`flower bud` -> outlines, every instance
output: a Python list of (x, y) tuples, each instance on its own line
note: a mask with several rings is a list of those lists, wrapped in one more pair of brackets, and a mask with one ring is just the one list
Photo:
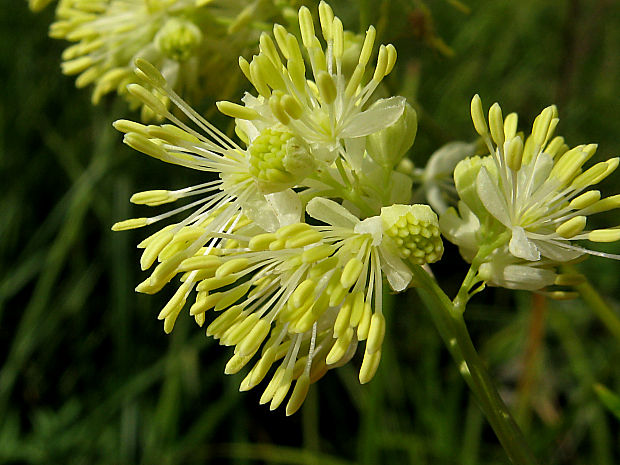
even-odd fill
[(188, 60), (193, 54), (202, 41), (202, 34), (199, 28), (191, 22), (178, 19), (179, 18), (170, 18), (164, 25), (155, 37), (155, 44), (162, 54), (173, 60), (181, 62)]
[(382, 166), (391, 169), (399, 163), (409, 149), (413, 144), (417, 131), (417, 115), (415, 110), (407, 103), (405, 103), (404, 111), (400, 117), (395, 123), (388, 127), (366, 137), (367, 145), (367, 150), (372, 159)]

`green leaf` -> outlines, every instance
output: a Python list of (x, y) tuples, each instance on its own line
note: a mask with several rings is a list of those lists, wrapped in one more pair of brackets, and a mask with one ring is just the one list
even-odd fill
[(604, 386), (600, 384), (595, 384), (594, 389), (600, 400), (607, 409), (619, 419), (620, 419), (620, 396), (614, 393), (610, 390)]

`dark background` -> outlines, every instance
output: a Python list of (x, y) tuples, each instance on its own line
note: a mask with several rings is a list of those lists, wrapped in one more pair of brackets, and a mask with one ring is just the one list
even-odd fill
[[(170, 292), (155, 296), (136, 295), (132, 289), (142, 280), (135, 246), (145, 232), (111, 233), (111, 223), (145, 213), (127, 201), (136, 190), (183, 187), (201, 181), (196, 173), (149, 159), (124, 146), (110, 123), (122, 117), (136, 118), (119, 99), (110, 98), (93, 108), (88, 89), (75, 89), (73, 78), (60, 74), (60, 55), (66, 44), (46, 37), (54, 6), (32, 15), (23, 0), (0, 9), (0, 440), (0, 463), (57, 464), (277, 464), (504, 464), (508, 461), (458, 373), (415, 293), (387, 300), (388, 329), (382, 363), (374, 381), (361, 387), (356, 379), (360, 359), (330, 373), (313, 388), (302, 410), (290, 418), (259, 405), (260, 390), (237, 393), (243, 374), (227, 377), (222, 372), (232, 350), (218, 346), (186, 318), (180, 318), (172, 335), (166, 337), (156, 316)], [(454, 2), (369, 1), (333, 3), (348, 29), (359, 30), (376, 23), (383, 42), (392, 41), (400, 54), (396, 70), (386, 83), (391, 93), (406, 95), (420, 112), (420, 129), (411, 156), (420, 167), (433, 151), (449, 140), (473, 140), (475, 134), (469, 118), (469, 100), (479, 92), (487, 109), (497, 99), (506, 113), (517, 110), (524, 130), (543, 107), (557, 103), (561, 120), (558, 131), (570, 145), (599, 142), (593, 163), (620, 154), (620, 3), (609, 0), (535, 1), (467, 0), (467, 11)], [(557, 302), (527, 293), (492, 289), (473, 300), (466, 314), (473, 338), (541, 463), (611, 465), (620, 462), (620, 422), (604, 407), (592, 388), (597, 381), (620, 393), (620, 341), (582, 300)], [(618, 262), (593, 257), (579, 266), (619, 317)], [(433, 269), (446, 290), (452, 294), (467, 269), (454, 247), (447, 245), (445, 259)], [(600, 187), (605, 195), (619, 192), (620, 174), (616, 173)], [(592, 219), (594, 225), (619, 225), (617, 210)], [(618, 244), (597, 248), (619, 254)]]

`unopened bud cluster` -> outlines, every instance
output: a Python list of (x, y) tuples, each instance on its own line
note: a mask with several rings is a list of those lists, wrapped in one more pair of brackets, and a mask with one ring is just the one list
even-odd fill
[(409, 207), (395, 205), (382, 209), (382, 217), (387, 235), (396, 243), (400, 256), (420, 265), (437, 262), (443, 256), (443, 243), (441, 238), (436, 214), (427, 205), (417, 205)]

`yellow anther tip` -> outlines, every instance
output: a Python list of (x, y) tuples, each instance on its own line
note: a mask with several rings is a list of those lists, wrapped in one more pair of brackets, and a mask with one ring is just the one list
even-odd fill
[(254, 110), (250, 108), (227, 101), (217, 101), (216, 105), (219, 111), (225, 115), (235, 118), (247, 120), (253, 120), (259, 118), (259, 114)]
[(575, 236), (583, 231), (586, 225), (587, 220), (585, 216), (577, 216), (566, 221), (556, 228), (556, 232), (562, 237), (567, 239), (571, 238)]
[(484, 115), (481, 99), (479, 95), (475, 94), (471, 102), (471, 114), (473, 123), (476, 131), (479, 135), (484, 136), (488, 133), (488, 129)]
[(138, 133), (127, 133), (123, 138), (123, 142), (134, 149), (144, 153), (155, 158), (161, 159), (167, 156), (167, 151), (161, 146), (144, 136)]
[(380, 82), (386, 74), (385, 72), (387, 68), (388, 61), (387, 52), (386, 46), (381, 45), (379, 49), (376, 68), (375, 69), (372, 80), (376, 82)]
[(563, 291), (555, 291), (551, 292), (545, 293), (546, 296), (554, 300), (572, 300), (577, 298), (581, 295), (577, 292)]
[(596, 230), (591, 231), (588, 235), (588, 240), (595, 242), (604, 242), (602, 243), (620, 241), (620, 229), (602, 229)]
[(323, 99), (327, 104), (331, 104), (335, 99), (337, 95), (337, 90), (334, 82), (330, 74), (325, 71), (321, 71), (318, 75), (316, 84)]
[(112, 227), (112, 231), (120, 231), (134, 229), (142, 227), (148, 225), (148, 218), (143, 217), (139, 218), (130, 219), (115, 223)]
[(300, 408), (304, 401), (307, 395), (310, 385), (310, 380), (309, 375), (305, 373), (297, 379), (295, 386), (286, 407), (286, 415), (289, 416), (293, 414)]
[(303, 114), (303, 110), (300, 104), (295, 98), (290, 95), (286, 94), (281, 98), (280, 102), (283, 108), (290, 117), (296, 120), (300, 118)]
[(358, 279), (360, 275), (364, 265), (362, 261), (356, 258), (353, 258), (348, 261), (343, 269), (342, 274), (340, 279), (340, 283), (343, 288), (347, 290), (355, 284)]
[(135, 61), (135, 66), (141, 71), (151, 84), (157, 87), (166, 87), (167, 82), (161, 73), (156, 67), (146, 60), (142, 58), (137, 58)]
[(319, 5), (319, 17), (324, 39), (327, 41), (331, 41), (333, 38), (332, 30), (333, 24), (333, 20), (334, 16), (333, 11), (329, 5), (325, 2), (321, 1)]
[(496, 102), (490, 107), (489, 112), (489, 123), (491, 135), (496, 144), (500, 147), (504, 142), (504, 124), (503, 120), (502, 111), (500, 105)]
[(139, 293), (147, 294), (151, 294), (155, 293), (151, 290), (152, 287), (150, 283), (150, 278), (148, 278), (136, 286), (135, 291)]
[(344, 52), (344, 34), (343, 25), (341, 21), (338, 17), (334, 17), (332, 29), (333, 41), (334, 44), (333, 49), (334, 56), (337, 60), (341, 59)]
[(365, 384), (372, 380), (378, 368), (381, 357), (381, 350), (371, 353), (365, 352), (363, 360), (362, 365), (360, 369), (359, 376), (359, 380), (361, 384)]
[(312, 16), (308, 8), (303, 6), (299, 9), (298, 16), (299, 22), (302, 39), (304, 46), (308, 49), (312, 44), (313, 40), (315, 36), (314, 27)]
[(507, 146), (505, 156), (508, 167), (512, 170), (516, 172), (520, 170), (521, 168), (523, 157), (523, 140), (519, 137), (514, 137), (513, 139), (507, 142)]
[(371, 25), (368, 29), (366, 33), (364, 41), (360, 55), (358, 63), (363, 66), (367, 64), (371, 56), (374, 43), (376, 36), (376, 29)]
[(167, 109), (164, 103), (151, 92), (142, 86), (135, 83), (127, 85), (127, 89), (130, 94), (139, 100), (150, 109), (157, 115), (162, 116), (166, 116), (168, 113)]
[(367, 343), (366, 344), (366, 351), (370, 354), (380, 351), (383, 341), (386, 327), (384, 315), (379, 313), (374, 313), (372, 316), (370, 326)]
[(136, 122), (128, 120), (121, 119), (112, 123), (113, 127), (120, 132), (124, 133), (135, 132), (142, 133), (144, 134), (146, 130), (146, 126)]
[(575, 273), (573, 274), (558, 274), (555, 280), (555, 285), (562, 286), (576, 286), (582, 284), (587, 280), (583, 274)]
[(131, 203), (142, 205), (158, 205), (170, 201), (169, 195), (169, 191), (165, 190), (152, 190), (150, 191), (146, 191), (133, 194), (130, 199)]
[(387, 60), (387, 64), (385, 72), (385, 76), (386, 75), (390, 74), (393, 69), (397, 59), (397, 53), (396, 49), (392, 44), (388, 44), (386, 47), (387, 53), (388, 55)]

